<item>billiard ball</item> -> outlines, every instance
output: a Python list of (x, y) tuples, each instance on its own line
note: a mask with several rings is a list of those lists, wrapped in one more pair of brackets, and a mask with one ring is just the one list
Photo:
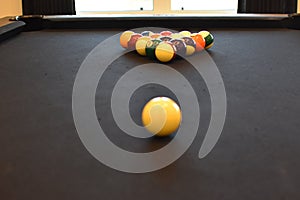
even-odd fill
[(205, 49), (208, 49), (212, 47), (214, 42), (214, 38), (213, 36), (210, 32), (203, 30), (204, 31), (200, 31), (199, 34), (202, 35), (202, 36), (204, 39), (206, 43), (205, 45)]
[(204, 39), (203, 36), (198, 33), (193, 33), (192, 35), (191, 33), (192, 40), (193, 38), (196, 43), (196, 52), (198, 52), (204, 50), (205, 46), (205, 44), (206, 44)]
[(173, 100), (167, 97), (156, 97), (147, 102), (142, 111), (142, 122), (145, 128), (151, 133), (156, 136), (164, 137), (173, 134), (179, 127), (181, 123), (182, 116), (180, 108), (177, 103)]
[(179, 33), (172, 33), (171, 36), (173, 39), (178, 39), (182, 37), (184, 37)]
[(121, 34), (120, 39), (120, 44), (123, 48), (127, 49), (128, 47), (128, 41), (129, 41), (132, 34), (134, 34), (134, 32), (132, 31), (125, 31)]
[(129, 50), (134, 50), (136, 45), (137, 40), (141, 37), (142, 37), (142, 35), (138, 33), (133, 33), (135, 34), (132, 34), (128, 42), (127, 47)]
[(156, 59), (155, 52), (155, 50), (159, 43), (163, 42), (162, 41), (158, 39), (152, 39), (148, 41), (147, 40), (146, 47), (146, 54), (149, 58), (154, 59)]
[(179, 34), (183, 36), (190, 37), (191, 36), (191, 32), (186, 30), (182, 31), (180, 31)]
[(169, 36), (162, 36), (158, 38), (162, 41), (169, 41), (173, 39)]
[(182, 39), (173, 39), (170, 41), (175, 47), (176, 51), (176, 55), (180, 55), (178, 56), (183, 57), (186, 55), (186, 45)]
[(141, 31), (141, 35), (146, 36), (150, 36), (154, 33), (151, 31), (143, 31), (142, 33)]
[(182, 37), (182, 38), (186, 45), (186, 55), (189, 56), (195, 53), (196, 49), (196, 42), (190, 37)]
[(158, 38), (162, 36), (158, 33), (153, 33), (150, 37), (153, 39), (157, 39)]
[(139, 55), (146, 56), (146, 47), (147, 41), (151, 40), (152, 39), (148, 36), (143, 36), (139, 38), (138, 37), (137, 43), (136, 41), (135, 48), (136, 50)]
[(165, 63), (170, 61), (173, 60), (176, 54), (175, 48), (173, 44), (171, 42), (167, 41), (162, 41), (162, 42), (158, 44), (155, 50), (155, 55), (158, 60)]
[(160, 34), (162, 36), (169, 36), (173, 33), (170, 31), (161, 31)]

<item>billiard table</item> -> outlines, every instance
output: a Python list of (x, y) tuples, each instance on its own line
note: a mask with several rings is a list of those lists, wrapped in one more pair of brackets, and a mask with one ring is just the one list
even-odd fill
[[(226, 93), (225, 101), (226, 113), (219, 138), (209, 153), (200, 159), (198, 154), (210, 125), (211, 117), (218, 109), (212, 110), (212, 95), (206, 79), (184, 58), (178, 58), (169, 63), (162, 63), (139, 55), (133, 51), (127, 51), (118, 45), (117, 36), (125, 30), (142, 26), (142, 22), (127, 21), (128, 29), (120, 19), (119, 26), (112, 27), (116, 21), (105, 21), (105, 26), (100, 26), (96, 20), (58, 19), (54, 17), (51, 22), (33, 28), (25, 22), (20, 25), (23, 31), (12, 37), (7, 38), (0, 43), (0, 148), (0, 198), (5, 200), (20, 199), (171, 199), (207, 199), (211, 200), (230, 199), (256, 200), (263, 199), (300, 199), (300, 158), (300, 31), (279, 26), (277, 21), (256, 21), (251, 25), (250, 21), (240, 22), (240, 28), (227, 19), (219, 27), (210, 23), (197, 27), (196, 21), (189, 30), (196, 33), (204, 28), (213, 34), (215, 40), (212, 48), (191, 56), (201, 63), (201, 55), (206, 54), (217, 69)], [(136, 67), (154, 63), (154, 68), (146, 70), (160, 72), (160, 65), (168, 66), (185, 77), (194, 90), (201, 110), (201, 119), (189, 118), (189, 122), (196, 123), (199, 127), (191, 144), (175, 161), (159, 169), (143, 173), (126, 172), (102, 162), (87, 148), (77, 121), (74, 112), (74, 93), (79, 71), (90, 63), (96, 63), (96, 75), (100, 75), (99, 70), (104, 70), (95, 87), (94, 108), (99, 124), (111, 142), (123, 149), (137, 154), (156, 151), (176, 140), (176, 135), (164, 138), (151, 137), (142, 139), (125, 134), (115, 122), (111, 107), (112, 90), (119, 80), (129, 71)], [(141, 109), (148, 100), (156, 96), (169, 96), (182, 105), (175, 93), (167, 87), (156, 83), (147, 83), (134, 91), (127, 106), (133, 121), (141, 126)], [(107, 61), (104, 56), (97, 57), (94, 53), (98, 51), (100, 46), (111, 37), (116, 41), (108, 44), (102, 50), (106, 55), (114, 54), (116, 49), (121, 55), (110, 62), (105, 70), (101, 68), (101, 63)], [(166, 21), (160, 24), (156, 21), (145, 23), (146, 27), (173, 24), (169, 28), (179, 31), (188, 28), (183, 24)], [(84, 89), (88, 90), (90, 77), (85, 76), (82, 94), (84, 97)], [(172, 77), (172, 73), (164, 77), (175, 84), (178, 79)], [(108, 157), (114, 158), (115, 154), (108, 150), (104, 154)], [(183, 133), (187, 138), (193, 132), (188, 128)], [(82, 110), (75, 113), (80, 115), (88, 105), (83, 104)], [(119, 158), (119, 164), (126, 163), (126, 158)], [(129, 82), (134, 83), (139, 79), (134, 77)], [(185, 96), (191, 94), (184, 90)], [(144, 163), (133, 163), (138, 166)], [(187, 123), (183, 115), (183, 123)], [(250, 27), (241, 26), (246, 24)]]

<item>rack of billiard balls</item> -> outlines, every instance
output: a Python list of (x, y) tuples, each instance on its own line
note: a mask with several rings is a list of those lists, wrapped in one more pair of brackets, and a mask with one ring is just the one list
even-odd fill
[(213, 35), (209, 32), (205, 30), (198, 32), (192, 33), (188, 31), (173, 32), (166, 30), (159, 33), (155, 33), (151, 31), (145, 31), (138, 33), (129, 30), (123, 32), (120, 36), (120, 45), (124, 48), (130, 50), (135, 50), (139, 55), (143, 56), (147, 56), (153, 59), (156, 59), (164, 63), (172, 61), (176, 57), (181, 57), (190, 56), (205, 49), (208, 49), (212, 47), (214, 43), (214, 39)]

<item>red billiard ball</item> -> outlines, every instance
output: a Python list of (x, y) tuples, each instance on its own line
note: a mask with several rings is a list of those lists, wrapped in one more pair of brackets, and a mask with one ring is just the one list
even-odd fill
[(164, 31), (160, 32), (160, 35), (164, 36), (168, 36), (172, 35), (172, 32), (170, 31)]
[(139, 38), (143, 36), (142, 35), (138, 33), (133, 33), (135, 34), (132, 34), (128, 42), (128, 46), (127, 44), (129, 50), (134, 50), (135, 48), (136, 43)]

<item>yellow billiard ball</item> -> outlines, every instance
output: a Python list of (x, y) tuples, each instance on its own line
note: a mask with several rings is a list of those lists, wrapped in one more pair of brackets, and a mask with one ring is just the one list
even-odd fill
[(175, 132), (179, 127), (180, 126), (182, 117), (180, 108), (179, 107), (175, 101), (167, 97), (158, 97), (151, 99), (144, 107), (142, 111), (142, 122), (144, 126), (148, 131), (154, 135), (159, 136), (168, 136)]

